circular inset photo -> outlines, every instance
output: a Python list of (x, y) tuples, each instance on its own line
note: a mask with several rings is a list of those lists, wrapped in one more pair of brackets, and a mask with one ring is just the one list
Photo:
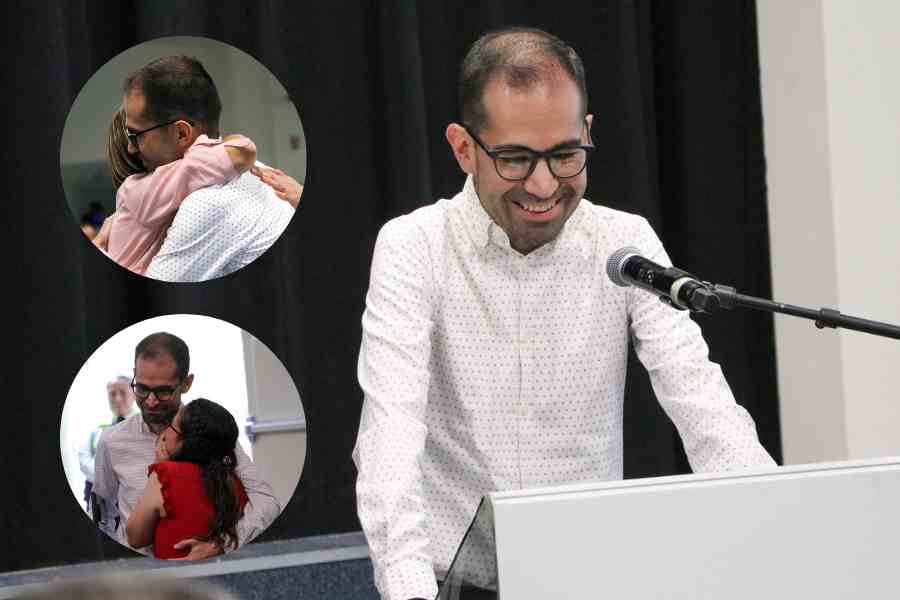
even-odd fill
[(273, 74), (251, 56), (225, 43), (198, 37), (167, 37), (146, 42), (122, 52), (99, 69), (79, 92), (66, 120), (60, 152), (62, 183), (71, 213), (84, 234), (109, 258), (131, 271), (160, 281), (199, 282), (227, 275), (251, 263), (277, 240), (293, 217), (301, 197), (306, 168), (306, 142), (294, 102)]
[(247, 544), (269, 526), (289, 502), (299, 481), (306, 454), (306, 425), (299, 394), (286, 368), (266, 346), (247, 332), (218, 319), (195, 315), (169, 315), (146, 320), (122, 330), (99, 347), (77, 373), (66, 399), (60, 429), (61, 456), (73, 497), (90, 519), (115, 540), (136, 551), (162, 559), (204, 559)]

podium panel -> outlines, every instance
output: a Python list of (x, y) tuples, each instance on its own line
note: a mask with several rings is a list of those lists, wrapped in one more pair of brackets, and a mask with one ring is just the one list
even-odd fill
[(501, 600), (524, 600), (554, 598), (705, 599), (757, 600), (762, 597), (835, 599), (896, 597), (898, 587), (896, 570), (900, 541), (900, 457), (710, 475), (693, 475), (590, 484), (490, 494), (482, 512), (493, 519), (497, 583)]

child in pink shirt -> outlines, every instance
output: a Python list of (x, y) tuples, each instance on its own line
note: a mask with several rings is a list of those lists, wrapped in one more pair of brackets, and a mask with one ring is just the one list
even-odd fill
[(140, 173), (127, 177), (117, 191), (116, 208), (109, 232), (107, 252), (113, 260), (132, 271), (143, 274), (160, 249), (173, 218), (183, 200), (192, 192), (203, 187), (225, 183), (249, 169), (255, 162), (256, 148), (252, 141), (244, 136), (232, 135), (218, 141), (201, 134), (182, 158), (157, 168), (152, 173)]

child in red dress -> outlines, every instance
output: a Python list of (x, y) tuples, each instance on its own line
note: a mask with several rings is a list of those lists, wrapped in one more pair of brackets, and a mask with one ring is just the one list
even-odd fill
[(236, 463), (235, 450), (238, 434), (237, 424), (229, 412), (216, 403), (200, 398), (181, 408), (169, 428), (160, 434), (156, 453), (157, 462), (149, 466), (147, 486), (126, 524), (128, 543), (136, 549), (153, 543), (153, 555), (160, 559), (183, 558), (189, 553), (189, 548), (175, 549), (177, 542), (192, 538), (213, 541), (223, 548), (238, 546), (236, 527), (248, 499), (242, 484), (234, 471)]

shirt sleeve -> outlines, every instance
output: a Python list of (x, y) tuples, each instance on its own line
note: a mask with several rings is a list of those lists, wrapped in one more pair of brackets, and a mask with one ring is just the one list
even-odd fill
[[(708, 349), (699, 327), (689, 316), (689, 312), (674, 309), (660, 301), (657, 296), (632, 286), (629, 301), (630, 329), (638, 357), (649, 373), (653, 389), (660, 404), (679, 432), (690, 464), (694, 472), (712, 472), (758, 466), (774, 466), (775, 462), (759, 442), (754, 421), (747, 411), (737, 403), (719, 365), (708, 360)], [(665, 266), (672, 266), (660, 240), (645, 219), (641, 219), (640, 251), (650, 260)]]
[[(240, 546), (249, 542), (262, 532), (277, 518), (281, 511), (280, 505), (270, 485), (262, 479), (256, 466), (249, 458), (239, 444), (235, 448), (237, 460), (236, 473), (240, 479), (249, 501), (244, 509), (244, 513), (237, 525), (238, 542)], [(226, 547), (226, 551), (233, 550)]]
[(388, 223), (379, 234), (375, 248), (365, 312), (362, 319), (363, 333), (358, 366), (359, 381), (364, 393), (364, 405), (353, 458), (358, 470), (357, 489), (358, 515), (370, 547), (376, 584), (383, 598), (390, 600), (405, 600), (416, 597), (432, 598), (438, 593), (432, 560), (428, 553), (429, 539), (426, 531), (420, 462), (426, 439), (425, 411), (430, 377), (428, 368), (431, 354), (431, 334), (433, 327), (432, 275), (426, 239), (418, 228), (400, 219)]
[(246, 137), (222, 142), (201, 136), (187, 151), (183, 158), (158, 167), (151, 173), (132, 175), (123, 182), (117, 193), (117, 204), (127, 203), (132, 208), (137, 222), (147, 227), (161, 227), (166, 226), (185, 198), (192, 192), (206, 186), (225, 183), (238, 174), (226, 151), (227, 146), (237, 147), (246, 146), (250, 142)]

